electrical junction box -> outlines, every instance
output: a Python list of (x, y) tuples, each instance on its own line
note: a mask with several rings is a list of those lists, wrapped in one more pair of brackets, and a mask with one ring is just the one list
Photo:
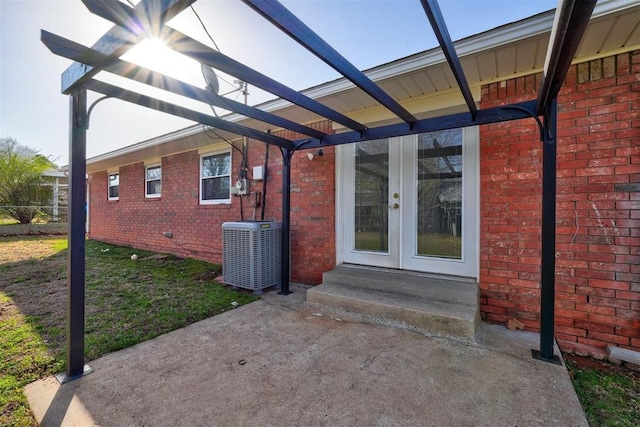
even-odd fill
[(260, 181), (264, 180), (264, 166), (262, 165), (260, 166), (254, 166), (252, 176), (254, 181)]
[(282, 237), (282, 222), (254, 221), (243, 221), (241, 222), (226, 222), (222, 224), (223, 238), (223, 273), (224, 283), (236, 288), (240, 288), (252, 290), (254, 294), (261, 294), (264, 289), (274, 286), (280, 287), (281, 281), (281, 259)]

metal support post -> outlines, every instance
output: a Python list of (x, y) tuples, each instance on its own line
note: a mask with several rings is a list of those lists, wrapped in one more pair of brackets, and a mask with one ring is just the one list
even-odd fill
[(86, 372), (84, 364), (85, 302), (85, 226), (84, 221), (85, 213), (86, 177), (86, 139), (87, 95), (85, 87), (74, 89), (70, 96), (69, 188), (68, 242), (67, 317), (67, 339), (66, 344), (67, 360), (65, 377), (57, 378), (62, 382), (67, 382), (82, 376)]
[(540, 326), (540, 350), (532, 350), (533, 357), (540, 360), (560, 364), (559, 356), (554, 354), (555, 269), (556, 207), (556, 169), (557, 137), (556, 133), (557, 115), (557, 98), (553, 98), (545, 111), (543, 129), (543, 166), (542, 189), (542, 229), (541, 262), (541, 303)]
[(278, 294), (283, 295), (288, 295), (294, 293), (289, 289), (290, 279), (290, 191), (291, 170), (290, 165), (293, 151), (285, 148), (281, 148), (283, 159), (282, 186), (282, 237), (281, 260), (281, 288)]

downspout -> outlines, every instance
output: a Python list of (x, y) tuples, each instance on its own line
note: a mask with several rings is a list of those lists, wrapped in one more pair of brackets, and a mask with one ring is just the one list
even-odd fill
[(264, 221), (265, 215), (265, 210), (267, 190), (268, 166), (269, 156), (269, 152), (270, 144), (265, 144), (265, 153), (263, 177), (262, 188), (261, 216), (260, 217), (261, 221)]
[[(246, 136), (242, 136), (242, 160), (240, 172), (240, 179), (244, 179), (248, 188), (249, 183), (246, 181), (247, 177), (248, 165), (248, 140)], [(247, 82), (241, 81), (242, 89), (242, 93), (244, 97), (244, 105), (247, 105), (248, 99), (248, 86)], [(243, 195), (240, 195), (240, 207), (241, 221), (244, 221), (243, 206)], [(247, 187), (247, 189), (247, 195), (249, 192)]]

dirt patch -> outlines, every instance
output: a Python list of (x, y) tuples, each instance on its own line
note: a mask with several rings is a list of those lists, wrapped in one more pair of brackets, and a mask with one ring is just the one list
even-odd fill
[(594, 358), (569, 354), (565, 354), (563, 359), (572, 361), (579, 369), (594, 369), (611, 374), (624, 374), (633, 377), (635, 382), (640, 385), (640, 371), (633, 370), (623, 366), (614, 364), (605, 360), (599, 360)]
[(60, 222), (56, 223), (46, 223), (18, 224), (0, 225), (0, 237), (14, 236), (37, 235), (63, 235), (67, 233), (68, 225), (66, 222)]
[(222, 272), (222, 268), (220, 267), (221, 268), (212, 269), (209, 271), (197, 275), (192, 279), (196, 282), (199, 282), (214, 281), (219, 277)]
[(44, 340), (53, 348), (60, 349), (64, 346), (64, 337), (60, 325), (64, 325), (64, 313), (66, 313), (66, 250), (60, 250), (61, 245), (64, 241), (64, 237), (23, 237), (14, 239), (6, 238), (2, 242), (3, 250), (0, 254), (0, 292), (6, 295), (9, 299), (3, 301), (0, 308), (4, 314), (14, 310), (20, 311), (30, 323), (38, 323)]

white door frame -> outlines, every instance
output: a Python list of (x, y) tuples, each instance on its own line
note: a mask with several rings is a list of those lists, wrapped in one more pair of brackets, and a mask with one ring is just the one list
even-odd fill
[(403, 173), (391, 173), (389, 177), (389, 203), (393, 205), (392, 193), (400, 192), (400, 209), (389, 208), (389, 254), (353, 250), (354, 232), (354, 218), (353, 201), (354, 175), (353, 170), (354, 144), (336, 147), (336, 238), (337, 264), (350, 263), (412, 270), (467, 277), (478, 277), (479, 235), (479, 127), (462, 128), (463, 171), (462, 220), (462, 260), (416, 256), (416, 241), (415, 234), (416, 226), (417, 192), (414, 179), (416, 175), (417, 163), (415, 154), (408, 150), (401, 148), (409, 144), (417, 148), (417, 135), (412, 135), (390, 139), (390, 169), (397, 168)]

